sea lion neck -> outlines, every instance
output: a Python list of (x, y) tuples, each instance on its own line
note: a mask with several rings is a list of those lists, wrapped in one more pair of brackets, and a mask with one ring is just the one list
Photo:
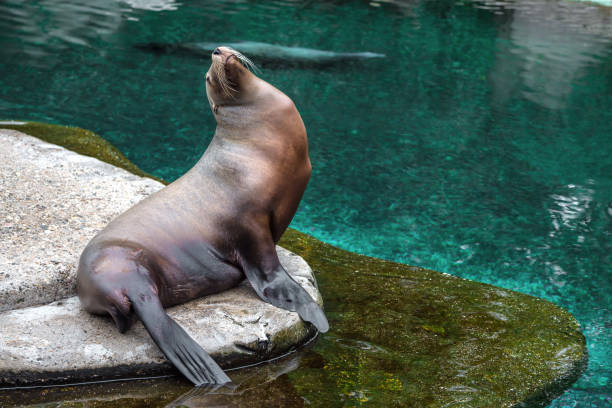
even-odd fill
[(250, 76), (241, 81), (239, 89), (236, 98), (217, 105), (210, 104), (218, 127), (235, 128), (242, 128), (250, 126), (261, 119), (262, 109), (266, 104), (271, 95), (271, 86), (251, 73), (249, 72), (244, 76)]
[(259, 78), (245, 67), (239, 74), (236, 79), (236, 88), (235, 103), (231, 103), (228, 105), (243, 105), (255, 102), (260, 97), (262, 89), (268, 84)]

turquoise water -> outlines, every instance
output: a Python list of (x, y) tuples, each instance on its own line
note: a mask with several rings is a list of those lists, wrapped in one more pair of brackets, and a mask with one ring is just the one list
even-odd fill
[(204, 94), (203, 72), (209, 67), (209, 58), (180, 53), (156, 54), (133, 47), (143, 43), (211, 41), (220, 43), (247, 40), (341, 51), (369, 51), (387, 54), (386, 58), (320, 67), (261, 63), (262, 77), (292, 96), (308, 128), (314, 173), (292, 226), (344, 249), (433, 269), (543, 297), (568, 309), (581, 321), (591, 359), (583, 377), (550, 407), (607, 407), (611, 404), (612, 300), (612, 176), (612, 9), (590, 3), (558, 1), (474, 2), (441, 1), (223, 2), (153, 0), (109, 1), (3, 1), (0, 5), (0, 118), (37, 120), (85, 127), (107, 138), (143, 169), (171, 181), (195, 164), (216, 128)]

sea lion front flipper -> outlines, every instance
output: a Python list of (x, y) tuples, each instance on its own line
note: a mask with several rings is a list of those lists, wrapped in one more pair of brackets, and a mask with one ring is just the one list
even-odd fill
[(245, 275), (259, 297), (263, 300), (275, 306), (292, 311), (296, 311), (303, 320), (312, 323), (320, 332), (324, 333), (329, 330), (329, 324), (325, 315), (321, 307), (312, 298), (301, 285), (300, 285), (289, 275), (279, 261), (273, 244), (262, 258), (266, 260), (258, 265), (252, 263), (247, 259), (243, 259), (242, 265)]
[(142, 322), (156, 344), (172, 364), (187, 378), (197, 386), (212, 384), (224, 384), (231, 383), (230, 379), (202, 347), (185, 332), (183, 328), (167, 315), (158, 297), (154, 294), (133, 296), (128, 295), (135, 312)]

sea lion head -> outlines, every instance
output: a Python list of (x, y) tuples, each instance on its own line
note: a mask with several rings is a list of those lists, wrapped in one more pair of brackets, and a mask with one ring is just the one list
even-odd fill
[(249, 86), (256, 77), (250, 70), (255, 69), (254, 64), (245, 56), (239, 52), (229, 47), (220, 46), (216, 48), (211, 55), (212, 63), (206, 75), (206, 92), (212, 109), (216, 113), (219, 106), (232, 105), (238, 105), (244, 102), (248, 98)]

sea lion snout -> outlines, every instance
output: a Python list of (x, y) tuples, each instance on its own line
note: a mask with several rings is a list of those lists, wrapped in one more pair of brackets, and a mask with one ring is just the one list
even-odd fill
[(237, 57), (238, 52), (228, 47), (223, 46), (219, 46), (213, 51), (212, 56), (214, 62), (214, 56), (219, 56), (222, 63), (227, 66), (232, 60), (239, 62), (241, 60)]
[(226, 55), (227, 54), (231, 54), (235, 51), (231, 49), (231, 48), (223, 46), (219, 46), (215, 48), (212, 53), (212, 57), (214, 60), (214, 56), (220, 56), (222, 57)]
[(250, 69), (255, 69), (255, 65), (245, 56), (238, 51), (229, 47), (221, 46), (217, 46), (211, 55), (212, 63), (207, 73), (206, 88), (207, 96), (210, 102), (212, 110), (216, 115), (220, 106), (238, 105), (243, 101), (245, 85), (248, 85), (249, 81), (253, 82), (257, 78), (253, 75), (250, 75)]
[(251, 60), (244, 55), (240, 52), (230, 47), (224, 46), (217, 46), (213, 51), (211, 57), (214, 63), (216, 58), (219, 58), (223, 64), (227, 64), (231, 61), (234, 61), (238, 63), (238, 66), (246, 68), (255, 69), (255, 67)]

